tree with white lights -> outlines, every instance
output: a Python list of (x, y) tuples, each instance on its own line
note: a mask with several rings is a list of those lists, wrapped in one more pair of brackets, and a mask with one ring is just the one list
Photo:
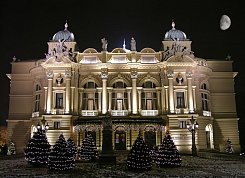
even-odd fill
[(179, 152), (176, 147), (169, 133), (167, 133), (164, 139), (157, 152), (156, 153), (156, 158), (155, 162), (157, 166), (162, 168), (163, 167), (176, 167), (181, 166), (181, 158)]
[(98, 157), (98, 150), (95, 143), (93, 138), (91, 134), (88, 134), (86, 138), (83, 140), (81, 148), (79, 151), (79, 158), (86, 161), (95, 161)]
[(71, 153), (69, 153), (67, 143), (63, 135), (64, 134), (61, 134), (53, 147), (48, 158), (48, 166), (49, 170), (56, 171), (63, 171), (73, 169), (75, 166), (75, 159)]
[(35, 132), (33, 136), (29, 141), (26, 147), (24, 152), (25, 154), (25, 158), (30, 165), (37, 166), (46, 165), (48, 160), (48, 156), (50, 152), (50, 145), (48, 141), (45, 133), (44, 133), (39, 129)]
[(75, 159), (77, 152), (77, 147), (74, 142), (70, 137), (67, 141), (68, 152), (74, 156)]
[(139, 135), (135, 141), (129, 154), (127, 158), (127, 168), (130, 170), (136, 171), (143, 170), (150, 170), (152, 167), (152, 159), (150, 153), (150, 151), (143, 139), (141, 135)]

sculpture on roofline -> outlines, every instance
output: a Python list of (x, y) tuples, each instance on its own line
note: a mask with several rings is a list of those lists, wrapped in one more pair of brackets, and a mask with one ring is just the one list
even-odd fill
[(103, 51), (107, 51), (107, 47), (108, 43), (106, 39), (104, 38), (101, 39), (102, 45), (102, 49)]

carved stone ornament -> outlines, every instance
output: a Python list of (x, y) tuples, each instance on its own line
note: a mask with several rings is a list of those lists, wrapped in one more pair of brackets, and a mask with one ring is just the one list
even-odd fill
[(108, 77), (108, 69), (106, 68), (102, 68), (101, 71), (101, 78), (103, 79), (107, 79)]
[(47, 71), (46, 75), (47, 75), (48, 78), (53, 78), (54, 74), (53, 75), (53, 71)]
[(192, 74), (193, 75), (191, 71), (190, 71), (186, 73), (186, 77), (188, 78), (192, 78)]
[(134, 79), (132, 78), (137, 78), (138, 75), (137, 70), (138, 69), (131, 69), (131, 78)]
[(168, 79), (169, 78), (173, 78), (173, 74), (174, 75), (172, 71), (168, 71), (167, 74)]
[(176, 81), (180, 86), (182, 84), (184, 80), (182, 75), (179, 73), (177, 79), (176, 77)]
[(67, 78), (71, 78), (71, 72), (72, 71), (68, 70), (66, 71), (65, 72), (65, 77)]
[(56, 79), (57, 86), (61, 86), (62, 82), (63, 84), (63, 79), (61, 75), (62, 74), (59, 74)]

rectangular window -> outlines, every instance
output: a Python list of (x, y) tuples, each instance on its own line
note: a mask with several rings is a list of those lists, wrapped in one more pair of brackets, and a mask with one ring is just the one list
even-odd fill
[(177, 104), (177, 108), (185, 108), (184, 94), (184, 92), (176, 92)]
[(94, 103), (93, 99), (88, 99), (88, 110), (95, 110), (93, 109)]
[(60, 121), (55, 121), (54, 124), (54, 129), (59, 129), (61, 126)]
[(63, 93), (56, 93), (56, 109), (63, 109)]
[(123, 110), (123, 102), (122, 101), (124, 100), (118, 99), (117, 102), (117, 110)]
[(204, 111), (208, 111), (209, 110), (208, 103), (208, 94), (206, 93), (201, 93), (202, 101), (202, 108)]
[(179, 124), (180, 128), (187, 128), (187, 121), (179, 121), (180, 126)]
[(146, 107), (147, 110), (152, 110), (152, 100), (151, 99), (147, 99), (146, 101), (146, 105), (147, 109)]
[(40, 94), (39, 94), (35, 96), (35, 105), (34, 112), (38, 112), (40, 109)]

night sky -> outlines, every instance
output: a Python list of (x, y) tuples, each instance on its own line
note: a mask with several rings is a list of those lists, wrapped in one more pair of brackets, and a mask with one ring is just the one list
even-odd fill
[[(7, 118), (8, 108), (9, 81), (5, 74), (11, 73), (10, 66), (13, 56), (21, 60), (28, 60), (45, 58), (45, 54), (48, 48), (47, 43), (52, 37), (57, 32), (64, 29), (64, 25), (67, 20), (69, 26), (68, 30), (74, 33), (79, 50), (81, 52), (90, 47), (94, 48), (98, 51), (101, 51), (101, 38), (105, 37), (108, 42), (108, 52), (117, 47), (122, 47), (123, 40), (126, 39), (126, 47), (130, 48), (130, 38), (134, 37), (137, 43), (137, 52), (146, 47), (150, 47), (157, 51), (161, 50), (161, 43), (166, 32), (171, 29), (171, 23), (173, 18), (176, 25), (176, 29), (182, 30), (192, 42), (192, 50), (195, 56), (206, 59), (225, 59), (229, 53), (234, 63), (234, 71), (240, 72), (235, 79), (235, 85), (238, 117), (240, 118), (239, 125), (242, 138), (240, 143), (245, 144), (245, 111), (243, 103), (245, 99), (245, 87), (243, 82), (245, 81), (245, 70), (242, 69), (245, 64), (245, 45), (244, 22), (245, 14), (241, 2), (228, 0), (220, 1), (187, 0), (177, 1), (152, 0), (130, 1), (107, 1), (91, 0), (87, 1), (81, 0), (69, 0), (65, 1), (57, 0), (47, 0), (37, 1), (29, 0), (9, 1), (5, 0), (0, 2), (1, 44), (0, 62), (1, 80), (2, 85), (0, 95), (0, 124), (4, 124)], [(219, 26), (220, 17), (224, 14), (228, 15), (231, 19), (231, 27), (227, 30), (221, 30)]]

